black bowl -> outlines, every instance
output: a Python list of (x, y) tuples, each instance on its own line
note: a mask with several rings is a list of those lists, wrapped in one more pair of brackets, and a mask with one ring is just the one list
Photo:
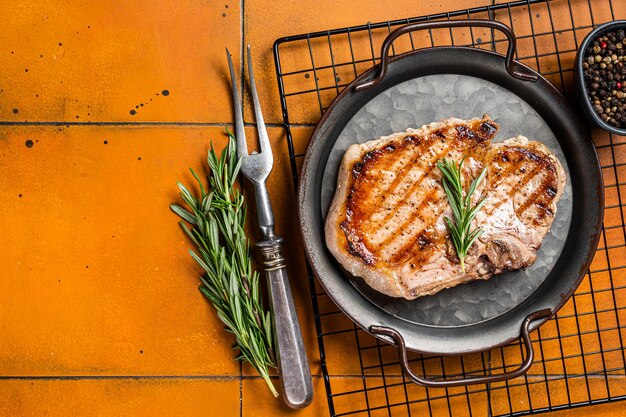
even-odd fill
[(601, 119), (594, 109), (586, 89), (583, 74), (583, 69), (582, 65), (587, 51), (595, 39), (609, 32), (616, 31), (620, 29), (626, 30), (626, 20), (618, 20), (601, 25), (596, 28), (587, 35), (579, 47), (576, 58), (574, 71), (575, 81), (575, 90), (580, 107), (587, 118), (593, 125), (613, 133), (621, 135), (626, 135), (626, 128), (620, 128), (613, 126)]

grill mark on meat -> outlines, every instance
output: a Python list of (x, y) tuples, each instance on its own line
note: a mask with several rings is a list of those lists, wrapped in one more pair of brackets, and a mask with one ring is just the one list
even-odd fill
[[(375, 187), (362, 187), (358, 190), (367, 194), (358, 198), (354, 199), (355, 191), (354, 185), (347, 196), (346, 215), (345, 220), (341, 222), (340, 227), (344, 234), (347, 242), (346, 249), (349, 253), (362, 259), (366, 265), (374, 265), (377, 259), (367, 247), (363, 234), (359, 229), (352, 224), (355, 213), (359, 207), (355, 205), (354, 201), (367, 201), (368, 194), (375, 190)], [(368, 166), (375, 163), (384, 153), (394, 151), (398, 148), (394, 145), (388, 145), (380, 149), (376, 149), (366, 153), (359, 162), (353, 164), (352, 168), (353, 184), (363, 181), (362, 174), (367, 171)]]
[[(527, 175), (519, 177), (517, 181), (512, 185), (508, 195), (511, 198), (515, 196), (519, 190), (519, 186), (524, 183), (526, 183), (533, 180), (535, 176), (541, 173), (542, 167), (540, 166), (535, 166)], [(508, 201), (507, 199), (501, 199), (491, 206), (489, 210), (485, 211), (485, 215), (490, 215)], [(501, 177), (500, 181), (489, 187), (494, 189), (498, 186), (502, 184), (506, 177)]]
[[(494, 185), (496, 186), (509, 179), (510, 174), (517, 171), (524, 162), (519, 160), (512, 164), (508, 164), (505, 169), (497, 173), (498, 180), (497, 181)], [(503, 156), (502, 160), (505, 161), (509, 161), (508, 157), (507, 159), (503, 154)]]
[[(408, 196), (392, 209), (391, 216), (384, 222), (376, 223), (379, 225), (387, 225), (391, 219), (404, 208), (408, 210), (412, 213), (420, 213), (412, 218), (410, 217), (402, 223), (396, 226), (383, 241), (376, 242), (376, 245), (383, 246), (392, 243), (405, 234), (401, 232), (413, 224), (418, 220), (422, 221), (425, 216), (423, 212), (424, 207), (429, 204), (436, 209), (445, 197), (443, 190), (440, 186), (433, 187), (430, 192), (421, 199), (416, 202), (410, 202), (410, 198), (414, 195), (419, 186), (409, 194)], [(443, 211), (443, 207), (441, 210), (437, 210), (433, 215), (438, 215)], [(441, 197), (434, 199), (435, 195), (441, 192)], [(429, 168), (429, 174), (431, 173), (434, 167)], [(422, 183), (425, 178), (422, 178), (421, 181)], [(389, 229), (388, 225), (385, 230)]]
[[(412, 223), (417, 219), (421, 221), (421, 217), (422, 216), (418, 215), (413, 218), (410, 218), (398, 227), (396, 229), (391, 235), (381, 242), (377, 243), (378, 246), (384, 246), (389, 244), (396, 240), (400, 236), (401, 236), (405, 228)], [(435, 206), (444, 199), (440, 198), (433, 201), (433, 197), (440, 191), (436, 188), (433, 188), (429, 194), (425, 196), (417, 207), (412, 207), (412, 213), (421, 213), (424, 206), (431, 202), (433, 202)], [(405, 248), (403, 247), (401, 250)]]
[(539, 187), (528, 196), (525, 199), (515, 210), (515, 214), (519, 216), (523, 214), (530, 206), (534, 204), (539, 197), (545, 192), (545, 189), (550, 182), (551, 179), (547, 176), (543, 178), (543, 179)]
[[(393, 247), (392, 243), (396, 242), (403, 234), (397, 232), (405, 230), (416, 223), (416, 219), (423, 222), (423, 217), (433, 217), (438, 218), (445, 210), (447, 206), (445, 193), (437, 181), (438, 186), (432, 189), (422, 200), (416, 207), (411, 207), (411, 212), (416, 213), (420, 213), (420, 215), (413, 218), (409, 218), (397, 227), (396, 232), (381, 242), (377, 242), (378, 246), (388, 246)], [(400, 253), (408, 251), (411, 245), (411, 240), (403, 245), (393, 253), (392, 258), (397, 256)], [(433, 209), (425, 215), (422, 210), (429, 204)], [(434, 196), (439, 192), (441, 196), (435, 199)], [(402, 208), (397, 208), (394, 210), (398, 211)], [(471, 178), (468, 182), (470, 182), (475, 178)], [(422, 231), (417, 234), (424, 232)]]
[[(368, 152), (352, 167), (352, 182), (346, 208), (346, 219), (341, 226), (348, 243), (347, 252), (359, 257), (368, 265), (373, 265), (379, 260), (382, 252), (379, 248), (392, 243), (396, 243), (394, 252), (386, 254), (396, 259), (408, 257), (413, 245), (410, 241), (418, 238), (413, 236), (409, 242), (402, 242), (406, 228), (413, 225), (419, 227), (419, 222), (424, 222), (417, 217), (408, 219), (395, 227), (389, 223), (399, 211), (404, 209), (414, 213), (421, 213), (426, 205), (430, 204), (434, 216), (440, 215), (446, 207), (440, 207), (445, 197), (439, 186), (434, 188), (419, 202), (412, 202), (411, 199), (427, 179), (432, 179), (436, 161), (453, 153), (463, 154), (470, 149), (475, 155), (483, 152), (484, 142), (490, 140), (496, 129), (492, 123), (483, 122), (479, 125), (457, 125), (445, 130), (439, 129), (426, 136), (409, 135), (402, 140)], [(408, 152), (407, 162), (401, 165), (401, 173), (393, 179), (390, 185), (384, 189), (377, 189), (376, 185), (368, 186), (366, 181), (376, 180), (364, 174), (385, 155), (393, 151)], [(436, 150), (434, 155), (420, 165), (421, 169), (406, 169), (407, 166), (418, 161), (424, 147), (428, 146), (433, 150), (433, 143), (442, 142), (442, 148)], [(383, 241), (372, 245), (366, 230), (377, 227), (389, 234)], [(392, 200), (399, 195), (400, 191), (404, 194), (400, 200), (384, 206), (384, 211), (378, 210), (370, 201), (371, 197), (379, 197), (383, 201), (387, 198)], [(415, 171), (420, 172), (420, 178), (414, 179), (408, 190), (397, 190), (401, 183)], [(372, 217), (387, 211), (382, 221), (371, 221)], [(394, 261), (386, 255), (384, 261)], [(437, 192), (441, 192), (441, 197), (435, 198)]]
[[(516, 195), (520, 189), (520, 185), (531, 182), (537, 175), (548, 169), (554, 176), (554, 167), (550, 161), (545, 157), (541, 157), (525, 148), (515, 146), (508, 149), (501, 154), (500, 160), (505, 163), (510, 162), (515, 156), (518, 159), (513, 163), (509, 164), (505, 170), (497, 175), (498, 179), (494, 184), (489, 187), (496, 188), (508, 179), (509, 175), (518, 170), (525, 163), (529, 162), (533, 164), (531, 171), (525, 175), (518, 177), (518, 180), (509, 188), (508, 196), (512, 198)], [(508, 200), (502, 199), (490, 207), (485, 213), (487, 216), (492, 214)], [(527, 207), (523, 210), (515, 214), (519, 215), (523, 213)], [(553, 177), (552, 182), (556, 181)], [(552, 197), (556, 195), (555, 191)], [(532, 202), (527, 205), (532, 205)]]
[[(431, 165), (423, 173), (421, 177), (413, 182), (413, 184), (405, 194), (404, 198), (390, 207), (383, 207), (388, 213), (382, 221), (375, 223), (383, 226), (388, 224), (390, 220), (394, 217), (398, 209), (404, 204), (406, 205), (409, 199), (420, 187), (423, 181), (435, 167), (434, 163), (449, 149), (449, 143), (444, 143), (446, 147), (429, 160), (426, 165)], [(349, 208), (351, 213), (350, 220), (362, 226), (370, 222), (375, 215), (382, 212), (379, 210), (372, 210), (372, 214), (368, 216), (367, 209), (364, 214), (361, 210), (356, 214), (352, 208), (356, 204), (349, 204)], [(409, 136), (405, 142), (429, 144), (426, 139), (421, 140), (415, 136)], [(373, 160), (371, 154), (366, 162), (361, 162), (358, 170), (359, 174), (363, 171), (367, 163)], [(358, 183), (355, 177), (349, 197), (351, 203), (353, 193)], [(416, 153), (422, 149), (418, 148), (412, 153)], [(436, 136), (441, 136), (440, 130), (438, 131)], [(358, 201), (360, 202), (364, 199), (359, 197)], [(411, 156), (409, 163), (414, 159)], [(378, 194), (384, 195), (384, 191)], [(393, 198), (393, 194), (388, 197)], [(368, 155), (373, 153), (369, 151)], [(397, 233), (397, 230), (391, 233)], [(401, 148), (397, 147), (393, 150)], [(386, 230), (390, 229), (387, 226)], [(410, 170), (406, 172), (410, 173)]]
[[(404, 235), (404, 231), (415, 223), (419, 222), (424, 223), (422, 219), (427, 214), (438, 218), (445, 210), (445, 206), (440, 206), (446, 198), (444, 194), (437, 199), (433, 199), (434, 195), (438, 193), (439, 188), (434, 188), (431, 192), (423, 198), (417, 206), (410, 209), (414, 213), (420, 213), (420, 215), (408, 219), (397, 227), (387, 238), (380, 242), (376, 242), (376, 247), (382, 247), (386, 246), (393, 247), (395, 242)], [(420, 230), (414, 237), (394, 251), (389, 258), (389, 262), (398, 263), (397, 257), (406, 255), (410, 250), (414, 243), (418, 238), (420, 234), (424, 233), (424, 230)], [(427, 213), (423, 213), (423, 209), (430, 203), (433, 208), (432, 212)], [(376, 250), (375, 253), (379, 256), (383, 250)]]
[[(431, 203), (431, 207), (433, 207), (432, 213), (428, 213), (437, 218), (444, 212), (447, 205), (445, 202), (447, 198), (444, 193), (438, 198), (434, 200), (431, 198), (440, 190), (436, 187), (429, 195), (424, 198), (420, 204), (413, 211), (419, 214), (426, 204)], [(400, 255), (409, 251), (416, 238), (411, 240), (410, 240), (394, 252), (391, 258), (392, 260), (396, 258)], [(391, 237), (378, 244), (381, 246), (390, 245), (399, 237), (403, 235), (397, 233)], [(415, 219), (410, 218), (399, 226), (397, 230), (403, 230), (409, 227), (415, 223)], [(425, 231), (423, 230), (415, 235), (419, 237)], [(423, 215), (419, 217), (424, 217)]]
[(461, 124), (456, 126), (457, 135), (454, 136), (458, 140), (464, 141), (477, 139), (479, 143), (486, 141), (491, 140), (497, 131), (497, 127), (493, 123), (489, 121), (482, 121), (479, 126), (472, 126), (470, 127), (466, 124)]
[[(541, 183), (539, 187), (514, 211), (519, 217), (532, 205), (536, 205), (539, 210), (538, 216), (542, 219), (549, 211), (551, 214), (551, 210), (547, 209), (546, 201), (539, 201), (540, 197), (544, 197), (544, 200), (547, 195), (547, 190), (552, 187), (549, 186), (555, 182), (552, 173), (548, 173)], [(550, 196), (550, 200), (554, 199), (554, 195)], [(535, 223), (538, 219), (534, 219)]]
[[(441, 156), (445, 151), (438, 154), (434, 157), (429, 160), (426, 165), (427, 167), (422, 174), (405, 193), (404, 197), (399, 200), (395, 205), (386, 208), (388, 213), (380, 222), (380, 224), (386, 224), (395, 216), (397, 211), (403, 206), (406, 206), (410, 198), (419, 190), (422, 185), (422, 183), (432, 172), (436, 166), (434, 163), (441, 158)], [(374, 215), (379, 213), (373, 213)]]
[[(355, 145), (346, 153), (340, 174), (342, 179), (326, 222), (326, 234), (328, 247), (345, 269), (355, 276), (363, 277), (368, 284), (384, 294), (411, 299), (476, 279), (486, 279), (507, 269), (521, 268), (533, 263), (538, 249), (550, 226), (555, 204), (566, 181), (563, 170), (554, 155), (542, 144), (519, 137), (493, 147), (490, 142), (497, 130), (497, 125), (486, 118), (467, 121), (448, 119), (442, 124), (432, 124), (417, 130), (400, 133), (367, 144)], [(462, 274), (441, 215), (449, 209), (435, 163), (443, 156), (457, 160), (462, 156), (467, 156), (465, 167), (467, 182), (484, 166), (490, 166), (489, 171), (476, 194), (489, 196), (485, 206), (476, 218), (473, 227), (482, 227), (485, 233), (475, 244), (466, 262), (467, 270)]]
[[(408, 206), (408, 202), (413, 195), (419, 190), (423, 183), (430, 175), (436, 167), (435, 163), (448, 153), (448, 145), (443, 151), (439, 151), (435, 156), (428, 161), (426, 165), (427, 167), (421, 177), (414, 181), (413, 185), (405, 192), (405, 196), (393, 206), (385, 209), (389, 212), (378, 224), (385, 225), (391, 221), (404, 206)], [(418, 212), (423, 207), (421, 203), (417, 208), (412, 209), (414, 212)], [(477, 136), (473, 134), (464, 133), (466, 137), (476, 138)], [(402, 229), (408, 225), (406, 221), (396, 229)], [(390, 242), (393, 240), (386, 240), (379, 244), (383, 245)], [(440, 203), (442, 199), (438, 199), (433, 203), (436, 204)], [(469, 143), (466, 147), (472, 147), (473, 144)], [(370, 218), (379, 213), (377, 212), (372, 214)], [(473, 156), (476, 156), (477, 151)], [(395, 235), (392, 232), (392, 237)]]
[[(518, 191), (518, 185), (522, 183), (531, 183), (535, 176), (540, 173), (545, 174), (536, 190), (532, 192), (530, 196), (526, 196), (523, 202), (515, 209), (515, 213), (519, 218), (530, 207), (539, 202), (538, 199), (543, 196), (546, 196), (547, 189), (556, 183), (556, 170), (551, 160), (546, 156), (540, 156), (527, 148), (518, 148), (513, 149), (522, 156), (519, 160), (530, 161), (535, 165), (530, 175), (526, 175), (522, 177), (509, 193), (511, 197)], [(541, 210), (541, 206), (547, 209), (547, 204), (544, 202), (539, 205), (540, 211), (538, 214), (541, 219), (547, 214), (546, 210)], [(556, 194), (556, 192), (548, 199), (552, 200)], [(532, 223), (537, 223), (536, 217)]]
[[(465, 126), (461, 125), (454, 128), (460, 135), (451, 137), (449, 135), (449, 128), (444, 134), (444, 129), (439, 129), (431, 133), (429, 137), (423, 138), (413, 135), (407, 136), (403, 141), (417, 142), (418, 147), (413, 150), (413, 155), (418, 154), (423, 150), (423, 145), (428, 145), (434, 140), (438, 140), (445, 144), (445, 148), (429, 160), (424, 164), (428, 166), (433, 164), (440, 159), (444, 152), (448, 150), (450, 146), (450, 142), (456, 139), (477, 139), (481, 142), (490, 139), (497, 131), (496, 127), (491, 122), (484, 122), (480, 124), (479, 131), (481, 133), (477, 135)], [(406, 168), (414, 160), (411, 156), (406, 163), (399, 169), (399, 173), (394, 179), (387, 189), (382, 190), (382, 193), (395, 192), (398, 186), (412, 171)], [(420, 178), (416, 182), (423, 180), (426, 176), (434, 167), (430, 167), (430, 169)], [(413, 188), (410, 188), (409, 193), (414, 192)], [(383, 222), (387, 222), (390, 218), (386, 218)], [(392, 207), (392, 211), (398, 207)]]
[(394, 192), (399, 184), (411, 173), (411, 169), (405, 169), (410, 165), (411, 165), (416, 154), (419, 156), (419, 152), (423, 151), (423, 147), (427, 144), (427, 141), (415, 136), (410, 136), (404, 139), (406, 142), (410, 142), (417, 145), (414, 149), (412, 153), (406, 158), (407, 162), (398, 169), (398, 173), (391, 183), (388, 188), (382, 190), (383, 193)]
[[(401, 150), (408, 147), (407, 145), (417, 142), (418, 147), (412, 152), (415, 154), (421, 150), (421, 145), (425, 142), (416, 137), (410, 136), (405, 138), (404, 143), (398, 144), (390, 144), (381, 149), (374, 150), (369, 152), (363, 157), (361, 161), (355, 163), (352, 170), (353, 178), (353, 184), (352, 189), (362, 173), (365, 170), (380, 157), (385, 153), (393, 152), (397, 150)], [(398, 174), (387, 189), (381, 191), (385, 193), (393, 187), (398, 179), (402, 179), (401, 175), (405, 172), (404, 168), (414, 162), (412, 155), (408, 156), (406, 164), (396, 169), (402, 174)]]
[[(516, 151), (519, 151), (519, 148), (515, 147), (515, 148), (508, 149), (501, 153), (500, 158), (499, 158), (502, 162), (507, 164), (505, 169), (497, 173), (498, 180), (493, 186), (497, 186), (508, 179), (509, 179), (510, 175), (517, 171), (521, 169), (522, 165), (527, 162), (523, 157), (521, 158), (518, 157), (514, 159)], [(533, 169), (536, 170), (537, 166)]]
[(411, 258), (411, 270), (423, 264), (430, 253), (427, 249), (437, 246), (442, 240), (442, 238), (432, 231), (428, 231), (429, 227), (415, 234), (413, 238), (404, 246), (390, 257), (388, 262), (393, 265), (402, 264)]
[(491, 139), (497, 132), (497, 127), (492, 123), (488, 121), (486, 121), (481, 123), (480, 130), (481, 131), (483, 140), (486, 139)]

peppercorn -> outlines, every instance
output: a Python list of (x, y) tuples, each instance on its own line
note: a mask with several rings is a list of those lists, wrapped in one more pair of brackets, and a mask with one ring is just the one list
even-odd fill
[(617, 31), (609, 32), (593, 40), (587, 49), (582, 64), (583, 79), (593, 111), (606, 122), (616, 127), (626, 127), (626, 32), (623, 28)]

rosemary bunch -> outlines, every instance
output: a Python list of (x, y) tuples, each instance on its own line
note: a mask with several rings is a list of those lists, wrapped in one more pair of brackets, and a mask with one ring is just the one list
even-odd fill
[(461, 265), (462, 271), (465, 272), (465, 258), (470, 248), (475, 241), (484, 231), (480, 228), (471, 229), (471, 223), (479, 210), (485, 203), (486, 197), (481, 198), (475, 206), (471, 207), (471, 198), (477, 187), (485, 176), (487, 171), (486, 166), (481, 172), (472, 182), (467, 192), (464, 194), (462, 166), (465, 158), (464, 156), (460, 163), (444, 158), (436, 163), (442, 174), (442, 185), (453, 213), (454, 221), (447, 217), (445, 219), (451, 238)]
[(190, 254), (204, 270), (201, 280), (200, 291), (214, 306), (227, 331), (233, 333), (236, 339), (236, 347), (240, 353), (237, 359), (244, 360), (250, 363), (264, 379), (274, 396), (278, 394), (269, 377), (269, 369), (275, 367), (273, 341), (272, 318), (269, 311), (264, 308), (259, 289), (259, 274), (253, 270), (249, 244), (244, 228), (246, 217), (246, 205), (243, 196), (235, 186), (236, 179), (241, 165), (241, 159), (237, 157), (234, 136), (227, 131), (229, 138), (228, 144), (219, 158), (212, 145), (208, 153), (209, 179), (210, 190), (206, 190), (198, 175), (191, 169), (192, 174), (199, 184), (200, 196), (196, 197), (182, 184), (178, 183), (180, 194), (190, 210), (171, 204), (171, 209), (192, 227), (181, 221), (182, 228), (195, 245), (198, 252), (190, 250)]

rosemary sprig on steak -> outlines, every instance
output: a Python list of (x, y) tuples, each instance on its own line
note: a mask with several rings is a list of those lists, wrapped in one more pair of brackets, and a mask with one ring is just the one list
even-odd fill
[(472, 207), (471, 204), (471, 198), (477, 187), (485, 176), (487, 171), (486, 166), (481, 172), (472, 182), (467, 192), (464, 192), (464, 177), (462, 171), (462, 166), (465, 159), (464, 156), (460, 163), (444, 158), (436, 164), (442, 173), (442, 184), (453, 214), (453, 220), (448, 217), (444, 217), (463, 272), (465, 272), (465, 258), (470, 248), (475, 241), (484, 231), (480, 228), (475, 228), (471, 231), (471, 223), (478, 212), (485, 202), (486, 198), (485, 196)]

